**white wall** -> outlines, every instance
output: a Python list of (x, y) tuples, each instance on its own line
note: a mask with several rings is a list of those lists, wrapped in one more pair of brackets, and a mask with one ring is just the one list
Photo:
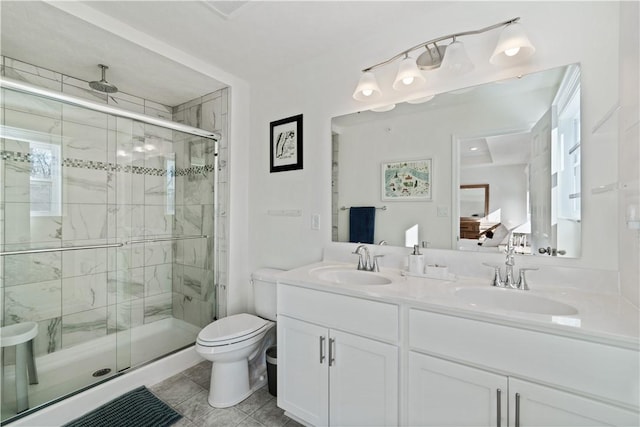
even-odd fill
[[(582, 64), (583, 124), (583, 232), (583, 257), (576, 260), (553, 260), (567, 266), (580, 266), (614, 270), (618, 268), (617, 236), (609, 226), (618, 222), (616, 193), (591, 195), (590, 188), (617, 181), (618, 154), (616, 141), (590, 134), (591, 130), (617, 100), (618, 64), (618, 38), (619, 4), (612, 2), (517, 2), (451, 2), (438, 8), (432, 7), (433, 2), (414, 2), (407, 6), (416, 9), (412, 17), (402, 21), (389, 20), (360, 44), (346, 46), (326, 57), (319, 57), (311, 63), (294, 64), (288, 69), (251, 83), (251, 110), (249, 160), (247, 171), (249, 178), (249, 241), (247, 271), (262, 266), (291, 268), (320, 259), (322, 248), (330, 242), (331, 195), (330, 174), (331, 139), (330, 118), (367, 107), (350, 98), (362, 68), (385, 59), (417, 43), (452, 32), (483, 27), (519, 15), (538, 51), (529, 64), (505, 70), (494, 68), (487, 61), (499, 32), (464, 40), (476, 64), (474, 72), (460, 79), (441, 83), (435, 90), (441, 92), (502, 78), (578, 62)], [(304, 115), (304, 170), (269, 174), (269, 122), (300, 113)], [(302, 217), (272, 217), (267, 215), (267, 209), (302, 209)], [(310, 230), (310, 216), (315, 213), (321, 214), (321, 231)]]

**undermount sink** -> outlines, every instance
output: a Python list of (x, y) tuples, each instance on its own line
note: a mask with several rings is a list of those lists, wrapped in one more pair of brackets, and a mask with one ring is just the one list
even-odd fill
[(579, 312), (575, 307), (543, 297), (531, 294), (526, 291), (508, 289), (492, 288), (460, 288), (455, 291), (455, 295), (462, 301), (474, 306), (519, 312), (552, 315), (574, 315)]
[(320, 268), (312, 272), (318, 279), (331, 282), (338, 284), (355, 285), (384, 285), (391, 284), (392, 280), (380, 274), (373, 272), (363, 271), (354, 269), (339, 268), (341, 267), (329, 268)]

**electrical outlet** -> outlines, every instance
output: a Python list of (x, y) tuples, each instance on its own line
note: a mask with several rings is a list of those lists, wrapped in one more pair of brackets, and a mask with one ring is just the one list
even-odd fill
[(314, 230), (319, 230), (320, 228), (320, 215), (318, 214), (313, 214), (311, 218), (311, 229)]

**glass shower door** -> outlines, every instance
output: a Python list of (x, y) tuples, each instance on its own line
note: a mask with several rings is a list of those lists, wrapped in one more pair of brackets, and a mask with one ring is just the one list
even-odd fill
[[(37, 96), (3, 83), (0, 138), (0, 318), (3, 327), (35, 321), (39, 331), (33, 342), (39, 383), (28, 385), (28, 409), (40, 406), (193, 344), (199, 331), (215, 318), (216, 201), (217, 195), (217, 135), (186, 126), (72, 100), (36, 90)], [(15, 351), (10, 345), (2, 351), (2, 421), (22, 410), (16, 404)]]
[[(113, 299), (108, 279), (116, 264), (117, 237), (115, 233), (113, 205), (117, 197), (117, 189), (113, 187), (109, 167), (109, 148), (114, 131), (109, 127), (114, 117), (55, 101), (2, 88), (2, 124), (1, 195), (2, 228), (0, 239), (5, 256), (0, 257), (2, 268), (2, 327), (31, 321), (38, 324), (38, 333), (33, 342), (39, 383), (28, 386), (29, 407), (35, 407), (99, 381), (118, 372), (116, 335), (111, 333), (118, 311), (110, 303)], [(12, 415), (21, 409), (15, 406), (15, 347), (3, 348), (2, 419)]]

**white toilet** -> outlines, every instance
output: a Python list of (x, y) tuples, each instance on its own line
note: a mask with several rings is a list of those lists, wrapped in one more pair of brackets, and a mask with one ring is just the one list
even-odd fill
[(283, 270), (271, 269), (260, 269), (251, 274), (254, 293), (254, 308), (257, 315), (243, 313), (230, 316), (214, 321), (205, 327), (198, 335), (196, 343), (196, 351), (205, 359), (213, 362), (208, 400), (210, 405), (217, 408), (223, 408), (235, 405), (250, 396), (253, 391), (265, 384), (266, 380), (265, 350), (270, 345), (275, 345), (276, 295), (276, 284), (277, 276)]

